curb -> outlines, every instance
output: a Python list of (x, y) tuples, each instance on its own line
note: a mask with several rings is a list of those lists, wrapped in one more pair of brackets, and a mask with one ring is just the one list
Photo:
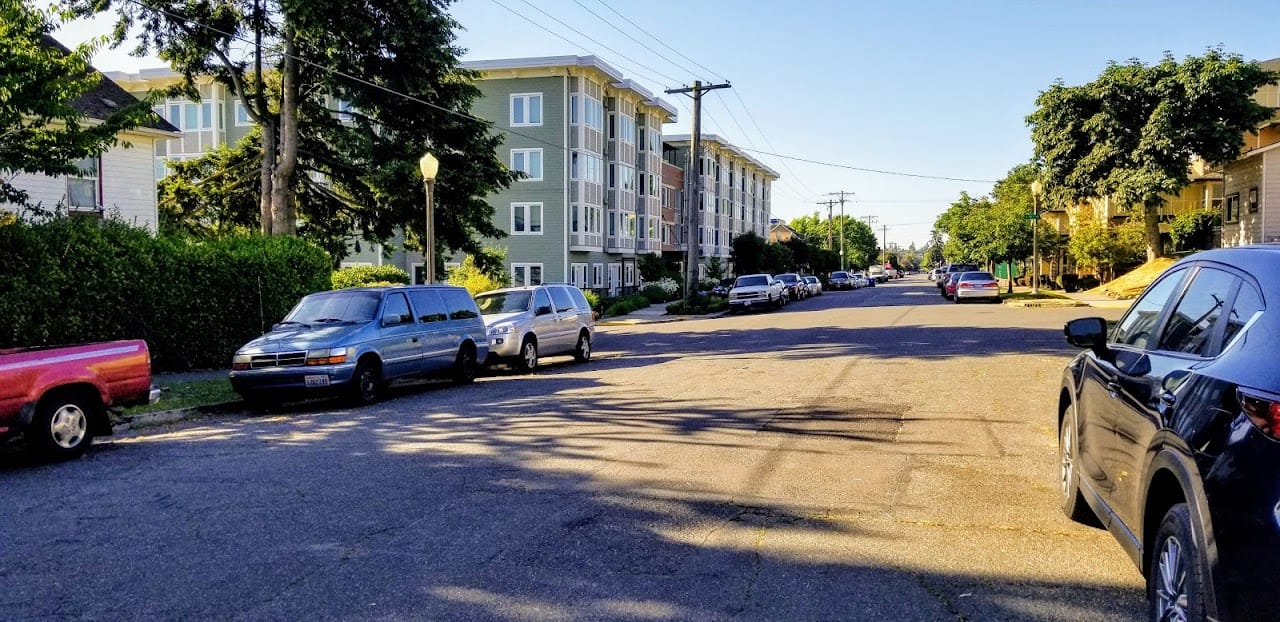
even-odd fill
[(122, 432), (150, 428), (194, 418), (199, 415), (214, 414), (230, 409), (229, 407), (243, 404), (243, 400), (235, 400), (231, 401), (141, 414), (124, 418), (120, 423), (113, 423), (113, 432)]
[(630, 326), (648, 324), (657, 324), (670, 323), (690, 320), (709, 319), (719, 318), (725, 316), (724, 312), (714, 314), (700, 315), (663, 316), (652, 319), (642, 319), (638, 318), (634, 319), (621, 318), (612, 320), (598, 321), (596, 326)]
[(1071, 300), (1018, 300), (1016, 301), (1004, 301), (1004, 304), (1011, 307), (1036, 308), (1069, 308), (1091, 306), (1083, 302)]

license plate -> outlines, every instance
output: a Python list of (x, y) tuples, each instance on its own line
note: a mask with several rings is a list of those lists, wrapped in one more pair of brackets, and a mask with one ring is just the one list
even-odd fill
[(327, 375), (306, 375), (304, 379), (306, 387), (326, 387), (330, 386), (330, 377)]

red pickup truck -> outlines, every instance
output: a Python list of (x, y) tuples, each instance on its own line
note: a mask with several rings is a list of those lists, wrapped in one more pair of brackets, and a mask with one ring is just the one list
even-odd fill
[(51, 459), (69, 459), (82, 455), (96, 435), (110, 435), (112, 430), (106, 409), (156, 401), (160, 391), (151, 385), (150, 356), (146, 343), (140, 339), (63, 347), (0, 349), (0, 441), (21, 434), (32, 449)]

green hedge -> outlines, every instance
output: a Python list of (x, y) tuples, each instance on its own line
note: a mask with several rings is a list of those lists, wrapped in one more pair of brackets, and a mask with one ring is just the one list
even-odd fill
[(641, 294), (634, 294), (629, 296), (616, 298), (607, 298), (600, 303), (605, 309), (603, 315), (607, 317), (611, 317), (629, 314), (635, 311), (646, 308), (651, 304), (648, 298)]
[(247, 236), (200, 242), (154, 237), (146, 231), (116, 221), (79, 218), (61, 218), (38, 224), (11, 222), (0, 226), (0, 315), (0, 347), (70, 344), (117, 339), (141, 338), (149, 342), (155, 371), (227, 367), (234, 350), (283, 317), (303, 294), (329, 289), (331, 262), (324, 251), (298, 238)]
[(333, 289), (339, 289), (379, 285), (404, 284), (410, 284), (410, 276), (402, 269), (393, 265), (383, 265), (381, 266), (355, 266), (341, 269), (332, 273), (331, 284)]

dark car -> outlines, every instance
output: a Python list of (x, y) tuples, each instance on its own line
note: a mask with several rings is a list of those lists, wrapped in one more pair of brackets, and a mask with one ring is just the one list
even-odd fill
[[(959, 272), (968, 272), (981, 270), (975, 263), (951, 263), (941, 269), (938, 277), (934, 283), (939, 289), (943, 289), (947, 282), (948, 275)], [(944, 297), (947, 294), (943, 293)]]
[(1151, 620), (1280, 620), (1280, 591), (1265, 580), (1280, 573), (1280, 378), (1274, 358), (1280, 346), (1280, 313), (1266, 310), (1280, 289), (1280, 246), (1254, 246), (1197, 253), (1174, 264), (1153, 283), (1109, 332), (1102, 317), (1071, 320), (1064, 328), (1068, 342), (1085, 349), (1065, 368), (1058, 406), (1062, 508), (1072, 519), (1105, 525), (1146, 576)]
[(775, 276), (775, 279), (782, 281), (786, 288), (788, 299), (794, 301), (803, 299), (808, 296), (808, 288), (799, 274), (793, 273), (784, 273)]

